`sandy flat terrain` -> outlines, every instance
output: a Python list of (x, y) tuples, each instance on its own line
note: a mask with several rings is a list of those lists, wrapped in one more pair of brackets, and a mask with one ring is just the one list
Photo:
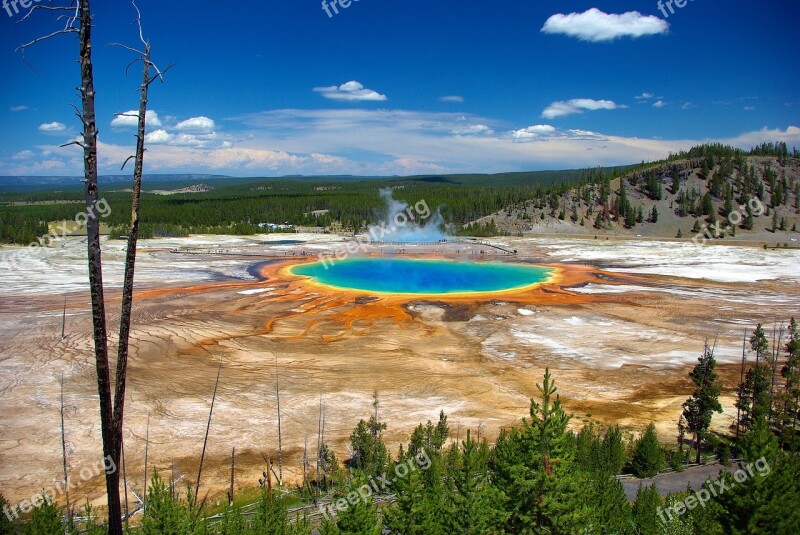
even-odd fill
[[(370, 416), (372, 391), (378, 390), (392, 452), (417, 424), (447, 412), (453, 437), (469, 428), (493, 439), (499, 430), (524, 416), (545, 368), (550, 367), (576, 426), (587, 419), (620, 424), (634, 432), (653, 420), (665, 440), (672, 440), (681, 405), (691, 391), (687, 375), (708, 339), (717, 341), (720, 372), (726, 381), (725, 413), (714, 418), (719, 429), (730, 425), (743, 328), (786, 320), (800, 311), (800, 252), (724, 246), (697, 247), (686, 243), (593, 240), (505, 239), (494, 242), (519, 251), (519, 261), (563, 265), (565, 275), (550, 288), (470, 298), (393, 298), (327, 290), (285, 275), (284, 266), (335, 248), (340, 237), (296, 234), (303, 244), (280, 244), (288, 236), (228, 237), (211, 236), (142, 241), (138, 262), (126, 416), (127, 475), (137, 490), (142, 488), (146, 421), (150, 416), (150, 462), (168, 472), (173, 460), (182, 482), (194, 481), (217, 367), (224, 363), (203, 476), (203, 487), (221, 493), (227, 484), (230, 449), (237, 447), (237, 484), (254, 487), (264, 467), (262, 454), (277, 454), (275, 359), (280, 369), (285, 479), (299, 477), (304, 444), (315, 446), (320, 399), (326, 408), (326, 433), (340, 458), (347, 457), (347, 439), (358, 420)], [(25, 498), (60, 477), (59, 379), (63, 373), (68, 409), (66, 419), (71, 471), (76, 474), (100, 458), (100, 440), (84, 242), (77, 236), (8, 270), (11, 248), (0, 249), (0, 489), (12, 500)], [(103, 242), (110, 333), (116, 332), (124, 242)], [(474, 256), (463, 246), (406, 248), (405, 254)], [(95, 500), (102, 498), (102, 479), (94, 478), (72, 493)], [(176, 249), (226, 252), (220, 256), (170, 252)], [(66, 337), (61, 339), (62, 307), (67, 298)], [(272, 259), (230, 254), (271, 254)]]

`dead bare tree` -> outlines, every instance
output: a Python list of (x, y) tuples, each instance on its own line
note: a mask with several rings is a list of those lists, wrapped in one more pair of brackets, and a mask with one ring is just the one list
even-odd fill
[(126, 472), (125, 453), (124, 440), (123, 442), (121, 452), (121, 460), (122, 472), (123, 486), (124, 508), (124, 524), (127, 529), (128, 524), (129, 514), (128, 491), (127, 477)]
[(279, 448), (278, 453), (278, 464), (279, 468), (278, 481), (278, 485), (282, 486), (282, 441), (281, 418), (280, 399), (278, 358), (275, 354), (276, 385), (277, 412), (278, 414), (278, 444)]
[(316, 454), (316, 490), (314, 498), (314, 504), (316, 505), (319, 499), (320, 491), (320, 460), (321, 446), (322, 424), (322, 398), (320, 394), (319, 406), (318, 427), (317, 456)]
[(64, 340), (66, 336), (65, 334), (66, 316), (67, 301), (67, 297), (65, 297), (62, 318), (62, 325), (61, 340)]
[(147, 417), (146, 432), (145, 446), (144, 465), (144, 489), (142, 499), (142, 505), (143, 511), (146, 510), (148, 477), (147, 479), (148, 469), (148, 461), (149, 439), (150, 416), (149, 413)]
[(222, 368), (222, 363), (220, 362), (211, 401), (207, 424), (201, 455), (195, 489), (193, 498), (194, 502), (192, 505), (196, 505), (197, 503), (201, 477), (205, 454), (210, 428), (216, 396)]
[[(150, 46), (142, 36), (141, 15), (134, 1), (140, 38), (145, 47), (143, 52), (127, 47), (138, 54), (145, 67), (141, 89), (135, 167), (131, 226), (133, 237), (128, 244), (122, 302), (122, 309), (114, 397), (112, 401), (100, 241), (97, 137), (94, 78), (92, 55), (92, 14), (89, 0), (75, 0), (67, 6), (45, 5), (34, 5), (20, 21), (25, 21), (37, 10), (66, 13), (57, 19), (66, 23), (63, 28), (17, 47), (23, 54), (30, 46), (62, 34), (78, 34), (81, 83), (78, 90), (82, 106), (74, 109), (83, 126), (82, 141), (73, 141), (63, 146), (76, 145), (84, 150), (84, 179), (86, 186), (87, 241), (89, 276), (95, 356), (104, 457), (112, 459), (112, 466), (120, 466), (128, 350), (132, 303), (133, 277), (139, 221), (139, 203), (144, 154), (144, 138), (148, 88), (155, 79), (163, 79), (163, 74), (150, 60)], [(122, 535), (122, 517), (119, 484), (120, 476), (118, 470), (108, 470), (106, 474), (106, 488), (108, 499), (108, 532), (112, 535)], [(156, 75), (151, 77), (150, 71), (155, 69)]]
[(233, 505), (234, 496), (235, 474), (235, 447), (232, 448), (231, 460), (230, 483), (230, 487), (228, 495), (229, 501), (229, 506)]
[[(65, 435), (65, 414), (64, 391), (64, 375), (62, 371), (61, 381), (60, 404), (61, 438), (63, 478), (65, 493), (65, 499), (66, 503), (65, 510), (65, 515), (67, 519), (71, 519), (71, 512), (69, 492), (68, 464), (67, 457), (67, 445)], [(65, 524), (68, 526), (68, 522)]]

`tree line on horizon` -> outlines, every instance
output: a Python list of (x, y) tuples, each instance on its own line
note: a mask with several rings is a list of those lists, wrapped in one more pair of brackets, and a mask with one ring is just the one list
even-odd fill
[[(757, 198), (774, 211), (790, 210), (793, 199), (797, 213), (800, 181), (791, 181), (768, 168), (760, 172), (746, 161), (747, 156), (773, 157), (784, 163), (798, 155), (796, 150), (790, 153), (784, 143), (761, 145), (748, 152), (716, 144), (699, 146), (663, 161), (634, 167), (604, 168), (529, 174), (426, 176), (393, 179), (346, 182), (280, 179), (230, 186), (209, 192), (166, 195), (142, 192), (141, 238), (171, 237), (201, 234), (251, 235), (268, 232), (259, 224), (271, 223), (324, 228), (334, 224), (354, 233), (380, 221), (386, 208), (377, 191), (391, 186), (396, 199), (413, 204), (423, 199), (440, 213), (454, 234), (488, 236), (504, 234), (493, 221), (474, 223), (479, 219), (504, 211), (526, 221), (533, 213), (604, 229), (616, 221), (630, 229), (644, 222), (658, 223), (658, 209), (631, 202), (627, 189), (635, 190), (653, 201), (675, 195), (675, 213), (681, 217), (705, 217), (711, 225), (719, 218), (727, 218), (736, 203), (747, 205), (750, 199)], [(30, 193), (3, 195), (0, 207), (0, 244), (27, 245), (47, 232), (47, 222), (73, 219), (84, 207), (75, 194)], [(103, 195), (113, 209), (107, 221), (114, 237), (125, 236), (131, 196), (123, 192), (109, 192)], [(688, 175), (680, 162), (687, 160), (701, 169), (700, 175), (707, 183), (707, 192), (682, 187)], [(54, 201), (67, 196), (62, 204), (7, 205), (39, 199)], [(748, 213), (741, 228), (752, 228), (752, 213)], [(612, 182), (622, 177), (619, 188), (612, 190)]]

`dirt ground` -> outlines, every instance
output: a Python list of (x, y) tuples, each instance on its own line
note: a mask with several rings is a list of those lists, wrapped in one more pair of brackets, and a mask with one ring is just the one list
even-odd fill
[[(201, 485), (216, 500), (228, 486), (231, 449), (235, 446), (237, 487), (255, 487), (265, 467), (263, 455), (277, 456), (276, 368), (280, 377), (284, 480), (292, 483), (301, 478), (304, 447), (315, 448), (321, 404), (325, 414), (325, 434), (340, 459), (348, 457), (347, 440), (359, 419), (371, 416), (373, 391), (380, 393), (379, 417), (388, 424), (386, 439), (394, 453), (417, 424), (447, 413), (453, 440), (470, 429), (494, 440), (500, 428), (525, 417), (545, 369), (549, 367), (576, 428), (591, 420), (602, 425), (617, 423), (634, 434), (653, 421), (664, 441), (673, 441), (682, 403), (692, 391), (687, 375), (708, 340), (716, 343), (720, 374), (725, 381), (724, 414), (714, 417), (716, 429), (727, 430), (736, 412), (733, 407), (744, 329), (786, 320), (799, 311), (798, 252), (739, 247), (701, 248), (684, 244), (513, 239), (502, 244), (520, 252), (515, 261), (557, 265), (560, 274), (551, 284), (518, 292), (457, 297), (381, 296), (327, 289), (288, 275), (285, 268), (301, 259), (261, 260), (249, 257), (175, 254), (176, 241), (148, 241), (140, 254), (141, 275), (135, 300), (125, 420), (126, 474), (132, 488), (141, 494), (148, 418), (150, 474), (154, 466), (186, 484), (195, 480), (218, 365), (223, 364)], [(103, 503), (102, 477), (87, 477), (101, 455), (89, 298), (77, 267), (83, 245), (77, 242), (46, 261), (45, 268), (4, 276), (0, 293), (0, 491), (11, 501), (28, 498), (61, 477), (60, 382), (63, 373), (70, 472), (76, 484), (70, 498)], [(110, 333), (117, 329), (122, 247), (109, 242), (104, 249), (110, 282), (107, 288)], [(330, 239), (304, 235), (302, 245), (282, 246), (285, 250), (330, 250)], [(454, 254), (444, 245), (436, 250), (420, 249), (410, 254), (445, 256)], [(265, 244), (238, 240), (235, 246), (264, 251)], [(64, 297), (67, 303), (66, 338), (61, 338)]]

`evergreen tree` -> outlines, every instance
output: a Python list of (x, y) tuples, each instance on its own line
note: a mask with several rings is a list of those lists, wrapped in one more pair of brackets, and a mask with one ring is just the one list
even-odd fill
[[(142, 520), (140, 531), (145, 535), (183, 535), (196, 532), (198, 528), (191, 516), (189, 503), (173, 498), (173, 489), (162, 480), (156, 469), (152, 477), (147, 495), (147, 505)], [(190, 503), (194, 501), (190, 491), (189, 496)]]
[(658, 516), (658, 510), (662, 505), (662, 501), (656, 485), (646, 486), (640, 484), (633, 507), (632, 515), (636, 529), (636, 533), (642, 535), (662, 535), (662, 524)]
[(455, 464), (448, 469), (451, 473), (448, 479), (451, 483), (449, 491), (450, 510), (451, 514), (447, 522), (446, 533), (458, 533), (468, 535), (478, 535), (492, 532), (495, 526), (501, 525), (508, 517), (503, 511), (500, 492), (490, 485), (488, 465), (489, 449), (485, 441), (478, 445), (472, 438), (468, 429), (466, 439), (457, 449), (454, 456)]
[(643, 435), (636, 441), (632, 458), (631, 465), (634, 473), (637, 477), (644, 478), (652, 477), (657, 474), (664, 464), (664, 458), (662, 450), (655, 431), (655, 426), (652, 422), (647, 428)]
[(637, 218), (636, 212), (633, 208), (629, 206), (625, 214), (625, 227), (629, 229), (635, 227)]
[(709, 347), (707, 342), (703, 355), (699, 358), (698, 363), (689, 375), (695, 385), (695, 390), (691, 398), (687, 399), (683, 406), (683, 416), (686, 421), (687, 428), (694, 436), (696, 452), (696, 463), (700, 463), (701, 449), (711, 423), (713, 412), (722, 413), (722, 407), (718, 400), (723, 386), (718, 375), (715, 371), (716, 363), (714, 356), (714, 349)]
[(350, 461), (350, 466), (355, 469), (360, 470), (371, 476), (379, 476), (384, 472), (390, 461), (389, 455), (382, 438), (382, 432), (387, 428), (386, 424), (377, 420), (378, 410), (378, 400), (376, 392), (373, 407), (375, 412), (368, 421), (361, 420), (356, 427), (350, 437), (350, 447), (352, 454)]
[(680, 174), (677, 167), (674, 167), (672, 173), (671, 192), (673, 195), (677, 194), (680, 188)]
[(570, 470), (574, 454), (574, 441), (566, 430), (571, 416), (564, 411), (548, 369), (542, 384), (537, 387), (541, 395), (541, 402), (531, 399), (530, 420), (524, 418), (521, 426), (502, 432), (495, 447), (493, 462), (496, 486), (504, 492), (504, 509), (509, 516), (503, 528), (509, 533), (529, 534), (545, 532), (569, 532), (575, 530), (588, 513), (584, 502), (565, 500), (565, 496), (577, 497), (581, 486), (575, 477), (571, 477)]
[(649, 218), (651, 223), (657, 223), (659, 215), (658, 212), (656, 205), (654, 205), (651, 211)]
[(40, 495), (40, 502), (31, 512), (31, 517), (30, 521), (25, 527), (25, 532), (34, 535), (65, 535), (65, 527), (62, 523), (62, 511), (53, 503), (47, 500), (44, 495)]
[(798, 445), (798, 415), (800, 415), (800, 330), (795, 318), (791, 318), (788, 330), (789, 340), (785, 348), (787, 355), (787, 360), (781, 371), (781, 375), (785, 382), (784, 388), (781, 397), (782, 402), (780, 416), (778, 420), (781, 428), (781, 443), (791, 451), (798, 451)]
[[(377, 514), (377, 509), (371, 497), (364, 499), (358, 498), (353, 506), (351, 501), (349, 507), (337, 513), (335, 525), (328, 525), (322, 535), (380, 535), (382, 531), (382, 526)], [(348, 487), (348, 496), (363, 485), (368, 485), (366, 478), (359, 477), (353, 479)]]

